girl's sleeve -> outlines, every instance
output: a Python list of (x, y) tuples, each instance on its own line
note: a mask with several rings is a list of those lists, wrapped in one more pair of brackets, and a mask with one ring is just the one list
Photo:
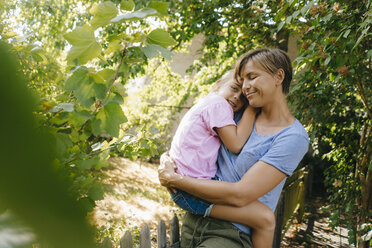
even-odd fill
[(217, 136), (217, 134), (214, 128), (218, 128), (230, 125), (235, 125), (236, 127), (236, 124), (233, 118), (234, 118), (234, 114), (232, 109), (225, 99), (222, 98), (210, 104), (202, 113), (202, 118), (209, 132), (214, 135)]
[(269, 164), (275, 167), (284, 173), (290, 176), (296, 168), (308, 150), (309, 142), (308, 138), (307, 133), (297, 133), (286, 133), (276, 138), (273, 142), (272, 146), (264, 156), (260, 160)]

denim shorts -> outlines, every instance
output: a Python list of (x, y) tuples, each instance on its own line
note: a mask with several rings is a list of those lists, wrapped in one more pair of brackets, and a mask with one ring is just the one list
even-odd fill
[(213, 204), (209, 202), (203, 200), (188, 193), (181, 190), (177, 189), (177, 194), (172, 191), (170, 193), (173, 200), (178, 206), (187, 211), (193, 214), (198, 215), (202, 215), (205, 217), (210, 215), (210, 212), (213, 206)]

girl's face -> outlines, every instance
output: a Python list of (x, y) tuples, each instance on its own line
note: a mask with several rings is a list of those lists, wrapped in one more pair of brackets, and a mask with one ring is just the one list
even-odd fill
[(238, 111), (239, 110), (245, 105), (246, 101), (243, 95), (242, 94), (242, 90), (241, 83), (236, 82), (235, 80), (231, 78), (231, 79), (224, 82), (218, 82), (221, 84), (217, 89), (216, 93), (222, 97), (225, 98), (232, 108), (234, 112)]
[(242, 89), (243, 93), (248, 100), (249, 104), (254, 107), (264, 107), (268, 103), (275, 100), (275, 95), (278, 89), (281, 90), (281, 84), (282, 80), (278, 77), (267, 72), (260, 66), (251, 60), (249, 60), (247, 64), (242, 68), (241, 77), (243, 81)]

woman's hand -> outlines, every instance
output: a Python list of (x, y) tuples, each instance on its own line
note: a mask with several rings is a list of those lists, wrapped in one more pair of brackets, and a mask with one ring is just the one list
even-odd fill
[(162, 185), (166, 187), (172, 187), (171, 184), (172, 182), (181, 178), (181, 175), (175, 173), (175, 171), (177, 167), (175, 163), (170, 157), (168, 152), (162, 154), (160, 160), (160, 164), (158, 168), (158, 177), (161, 184)]

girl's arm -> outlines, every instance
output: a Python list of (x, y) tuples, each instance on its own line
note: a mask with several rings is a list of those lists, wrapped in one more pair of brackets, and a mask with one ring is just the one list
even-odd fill
[(158, 170), (160, 183), (164, 186), (172, 188), (178, 188), (198, 197), (213, 203), (229, 205), (240, 207), (244, 206), (256, 200), (277, 186), (287, 175), (271, 165), (261, 161), (256, 162), (245, 174), (239, 182), (232, 183), (221, 181), (198, 179), (188, 177), (175, 173), (175, 163), (165, 154), (163, 154), (161, 160), (161, 164)]
[(247, 106), (244, 112), (242, 117), (237, 126), (231, 125), (226, 126), (219, 128), (215, 129), (224, 145), (228, 148), (228, 150), (234, 153), (239, 153), (244, 145), (248, 139), (252, 131), (256, 111), (252, 106)]

